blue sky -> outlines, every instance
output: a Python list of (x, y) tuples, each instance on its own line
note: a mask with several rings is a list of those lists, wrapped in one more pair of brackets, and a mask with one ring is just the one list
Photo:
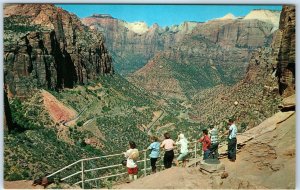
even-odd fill
[(95, 13), (100, 14), (109, 14), (114, 17), (128, 22), (144, 21), (150, 26), (156, 23), (160, 26), (170, 26), (176, 24), (180, 24), (185, 21), (195, 21), (204, 22), (211, 19), (216, 18), (222, 17), (228, 13), (232, 13), (236, 16), (244, 16), (254, 9), (262, 9), (277, 10), (281, 10), (282, 7), (277, 5), (266, 6), (258, 5), (259, 6), (251, 5), (166, 5), (155, 5), (119, 4), (57, 4), (57, 6), (61, 7), (66, 10), (73, 13), (82, 18), (90, 16)]

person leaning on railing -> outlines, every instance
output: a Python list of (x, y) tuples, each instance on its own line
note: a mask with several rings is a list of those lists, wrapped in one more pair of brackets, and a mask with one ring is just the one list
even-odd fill
[(183, 162), (182, 166), (185, 167), (186, 165), (186, 159), (188, 155), (188, 142), (184, 135), (185, 134), (180, 134), (178, 137), (178, 138), (175, 144), (178, 145), (180, 145), (180, 153), (176, 160), (175, 159), (176, 166), (179, 166), (179, 161), (182, 161)]
[(172, 167), (172, 163), (174, 158), (174, 149), (173, 151), (175, 144), (175, 142), (170, 138), (170, 134), (168, 132), (164, 134), (165, 140), (164, 139), (160, 147), (163, 148), (164, 148), (165, 152), (163, 160), (165, 169), (170, 168)]
[(204, 153), (203, 158), (203, 160), (209, 159), (208, 158), (210, 152), (209, 148), (211, 144), (211, 141), (209, 137), (208, 136), (208, 131), (207, 129), (203, 129), (203, 131), (202, 129), (203, 135), (198, 141), (202, 143), (202, 148)]
[(151, 152), (149, 156), (150, 156), (150, 161), (152, 169), (152, 173), (155, 173), (156, 171), (156, 162), (159, 156), (160, 152), (160, 143), (158, 142), (158, 138), (154, 136), (151, 136), (150, 139), (152, 143), (150, 145), (147, 149), (148, 150), (152, 151)]
[(139, 155), (138, 149), (136, 149), (136, 145), (135, 142), (131, 141), (129, 141), (129, 148), (124, 154), (127, 159), (126, 168), (127, 166), (129, 177), (129, 182), (137, 179), (138, 168), (136, 160), (138, 159)]

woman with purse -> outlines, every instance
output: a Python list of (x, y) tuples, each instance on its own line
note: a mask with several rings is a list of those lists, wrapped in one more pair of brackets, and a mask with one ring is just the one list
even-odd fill
[(136, 145), (135, 142), (131, 141), (129, 141), (129, 148), (124, 154), (127, 159), (126, 165), (129, 176), (129, 182), (137, 179), (138, 167), (136, 161), (138, 159), (139, 155), (138, 149), (136, 149)]

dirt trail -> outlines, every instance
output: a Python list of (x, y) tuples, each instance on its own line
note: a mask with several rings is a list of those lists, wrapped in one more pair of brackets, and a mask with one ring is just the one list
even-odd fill
[(151, 122), (147, 125), (147, 130), (148, 128), (147, 133), (149, 135), (151, 135), (151, 130), (155, 123), (163, 118), (165, 114), (165, 111), (163, 110), (159, 110), (161, 111), (157, 111), (153, 112), (154, 117), (153, 117)]

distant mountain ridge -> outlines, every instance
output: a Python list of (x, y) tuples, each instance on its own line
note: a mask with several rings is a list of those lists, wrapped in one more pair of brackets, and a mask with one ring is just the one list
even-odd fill
[(144, 66), (148, 60), (152, 58), (156, 52), (168, 49), (173, 46), (177, 42), (181, 40), (186, 33), (191, 33), (192, 29), (201, 23), (191, 22), (184, 22), (182, 25), (162, 28), (155, 24), (149, 27), (143, 22), (130, 23), (116, 19), (110, 16), (101, 16), (93, 16), (81, 19), (83, 23), (91, 29), (101, 31), (106, 39), (106, 44), (112, 55), (116, 70), (121, 74), (126, 76)]
[[(278, 22), (280, 15), (281, 11), (268, 10), (260, 9), (254, 9), (244, 16), (239, 16), (237, 17), (231, 13), (229, 13), (224, 16), (220, 18), (217, 18), (211, 19), (208, 21), (219, 20), (233, 20), (238, 19), (249, 20), (254, 19), (266, 22), (272, 23), (278, 29), (279, 24)], [(146, 22), (143, 21), (129, 22), (115, 18), (108, 14), (93, 14), (87, 18), (108, 18), (117, 20), (123, 23), (125, 27), (129, 29), (131, 31), (140, 34), (147, 32), (147, 31), (153, 26), (149, 27)], [(178, 24), (171, 25), (169, 26), (161, 27), (157, 24), (153, 24), (159, 26), (161, 33), (165, 30), (170, 30), (176, 32), (180, 31), (185, 27), (183, 26), (189, 25), (190, 29), (188, 30), (190, 30), (200, 23), (204, 23), (206, 22), (196, 21), (186, 21), (182, 23), (178, 25)], [(143, 32), (139, 32), (135, 27), (139, 28), (141, 25), (144, 29)], [(90, 25), (86, 19), (86, 18), (83, 18), (84, 23), (86, 23)]]
[[(102, 31), (106, 39), (106, 44), (109, 50), (112, 52), (116, 70), (120, 73), (125, 76), (143, 67), (157, 52), (161, 51), (168, 50), (184, 39), (185, 36), (194, 32), (206, 37), (212, 41), (226, 47), (241, 46), (247, 48), (253, 48), (263, 46), (265, 41), (271, 42), (266, 39), (271, 38), (270, 34), (278, 28), (273, 21), (279, 21), (279, 14), (275, 10), (274, 12), (267, 10), (258, 10), (255, 14), (251, 12), (243, 18), (237, 18), (233, 15), (228, 15), (221, 19), (216, 19), (205, 22), (186, 21), (179, 25), (161, 27), (157, 24), (155, 24), (150, 27), (144, 22), (140, 21), (131, 23), (114, 18), (111, 16), (98, 14), (82, 19), (83, 23), (92, 29)], [(260, 17), (254, 16), (261, 12)], [(269, 21), (271, 18), (272, 22)]]
[[(128, 77), (130, 81), (154, 93), (163, 94), (168, 97), (183, 99), (192, 97), (197, 91), (207, 89), (219, 85), (233, 85), (243, 78), (246, 73), (246, 67), (252, 55), (252, 52), (261, 47), (269, 47), (274, 37), (274, 29), (277, 27), (272, 24), (254, 19), (249, 20), (239, 19), (233, 19), (219, 20), (217, 19), (196, 25), (190, 33), (186, 33), (183, 38), (168, 49), (155, 54), (154, 58), (149, 61), (145, 66)], [(165, 83), (160, 82), (165, 80)]]

